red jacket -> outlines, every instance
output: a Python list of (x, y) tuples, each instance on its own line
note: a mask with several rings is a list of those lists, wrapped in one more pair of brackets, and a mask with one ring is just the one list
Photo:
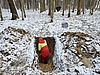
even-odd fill
[[(38, 48), (39, 52), (40, 51), (40, 55), (43, 57), (45, 57), (49, 56), (50, 53), (48, 47), (46, 40), (42, 39), (40, 41), (39, 39)], [(40, 49), (40, 50), (39, 50), (39, 49)]]

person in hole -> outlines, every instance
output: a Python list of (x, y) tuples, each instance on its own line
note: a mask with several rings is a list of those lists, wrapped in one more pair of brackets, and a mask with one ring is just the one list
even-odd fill
[(42, 63), (47, 64), (48, 62), (48, 57), (50, 54), (50, 53), (46, 40), (43, 39), (42, 36), (39, 36), (39, 37), (38, 50), (40, 54), (41, 60)]

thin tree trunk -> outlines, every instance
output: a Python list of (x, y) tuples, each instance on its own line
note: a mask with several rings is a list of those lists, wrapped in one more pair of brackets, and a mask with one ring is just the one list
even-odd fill
[(8, 0), (8, 5), (9, 3), (10, 10), (12, 14), (12, 20), (17, 20), (15, 19), (19, 18), (17, 12), (14, 1), (12, 0)]
[(70, 13), (71, 5), (71, 0), (69, 0), (69, 8), (68, 17), (70, 17)]
[(68, 9), (69, 0), (65, 0), (65, 10)]
[(54, 12), (54, 1), (56, 0), (51, 0), (51, 22), (53, 22)]
[(27, 0), (27, 9), (30, 9), (29, 0)]
[(85, 4), (85, 0), (82, 0), (82, 9), (84, 15)]
[(3, 8), (8, 9), (8, 5), (7, 0), (3, 0)]
[(100, 0), (98, 0), (97, 2), (96, 0), (96, 5), (95, 10), (97, 10), (100, 5), (99, 2), (100, 4)]
[(35, 8), (37, 11), (39, 8), (39, 1), (41, 0), (34, 0)]
[(90, 1), (92, 0), (87, 0), (86, 3), (86, 8), (89, 9), (90, 7)]
[(3, 21), (2, 11), (1, 8), (1, 3), (0, 6), (0, 13), (1, 21)]
[(45, 0), (43, 0), (43, 11), (45, 11), (46, 10), (45, 5)]
[(26, 16), (24, 6), (24, 0), (20, 0), (20, 7), (22, 15), (22, 19), (23, 21)]
[(51, 15), (51, 0), (49, 0), (49, 11), (48, 15)]
[(72, 12), (74, 12), (76, 5), (76, 0), (74, 0), (74, 2)]
[(33, 0), (30, 0), (30, 9), (33, 9)]
[(45, 0), (40, 0), (40, 12), (41, 12), (45, 11)]
[(34, 12), (35, 6), (35, 0), (32, 0), (32, 6)]
[(65, 0), (63, 0), (63, 9), (62, 16), (64, 16), (65, 4)]
[(20, 0), (16, 0), (16, 5), (17, 9), (20, 9)]
[(43, 0), (40, 0), (40, 13), (43, 12)]
[(56, 0), (54, 0), (54, 12), (56, 12)]
[(93, 11), (95, 7), (96, 3), (95, 5), (96, 1), (97, 0), (91, 0), (90, 9), (90, 14), (93, 15)]
[(78, 0), (78, 4), (77, 11), (77, 15), (80, 15), (81, 13), (81, 6), (82, 0)]

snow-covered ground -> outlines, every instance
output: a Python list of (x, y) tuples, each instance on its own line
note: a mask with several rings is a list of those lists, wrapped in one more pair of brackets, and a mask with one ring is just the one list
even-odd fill
[[(19, 11), (18, 11), (20, 18), (20, 19), (14, 20), (10, 20), (11, 18), (11, 13), (7, 12), (10, 10), (7, 10), (3, 9), (3, 13), (4, 21), (0, 21), (0, 74), (7, 75), (13, 75), (11, 74), (18, 75), (25, 75), (23, 74), (30, 75), (43, 75), (41, 74), (48, 75), (99, 75), (100, 73), (100, 33), (100, 11), (96, 11), (95, 10), (94, 15), (89, 15), (89, 11), (87, 10), (86, 9), (86, 13), (81, 15), (76, 16), (76, 12), (72, 13), (71, 12), (71, 17), (68, 18), (67, 15), (68, 13), (66, 9), (65, 13), (65, 16), (62, 16), (62, 12), (55, 12), (54, 15), (54, 22), (50, 23), (50, 18), (48, 15), (48, 11), (42, 12), (44, 13), (39, 13), (39, 11), (26, 10), (27, 19), (26, 17), (25, 20), (21, 20), (21, 12)], [(95, 67), (93, 66), (88, 68), (85, 66), (83, 65), (82, 67), (82, 62), (80, 62), (76, 64), (73, 63), (79, 61), (79, 58), (69, 50), (67, 50), (67, 51), (63, 49), (65, 47), (66, 41), (62, 43), (63, 40), (67, 40), (68, 42), (68, 36), (61, 36), (64, 32), (68, 32), (73, 33), (80, 32), (86, 34), (87, 34), (91, 37), (86, 37), (86, 39), (91, 40), (93, 41), (91, 42), (92, 43), (86, 42), (90, 44), (87, 48), (91, 51), (92, 48), (95, 48), (99, 53), (99, 55), (97, 57), (93, 58), (88, 58), (90, 59), (92, 63), (94, 60)], [(35, 45), (34, 40), (35, 42), (35, 37), (41, 36), (39, 35), (41, 35), (44, 37), (54, 37), (56, 42), (55, 47), (55, 54), (53, 59), (54, 65), (55, 66), (53, 71), (51, 73), (47, 72), (46, 73), (41, 71), (39, 66), (38, 63), (38, 56), (36, 52)], [(78, 37), (72, 37), (70, 43), (69, 41), (70, 46), (73, 45), (75, 45), (71, 43), (75, 43), (74, 39)], [(66, 28), (62, 28), (62, 23), (64, 23), (66, 22), (68, 23), (68, 27)], [(75, 50), (75, 48), (71, 48), (73, 49), (74, 52)], [(75, 36), (77, 35), (75, 34), (74, 34)], [(83, 42), (83, 40), (80, 41)], [(95, 73), (98, 72), (99, 72), (99, 73)]]

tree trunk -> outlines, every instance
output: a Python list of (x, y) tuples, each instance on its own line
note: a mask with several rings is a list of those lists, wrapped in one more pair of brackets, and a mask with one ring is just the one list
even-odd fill
[(78, 4), (77, 11), (77, 15), (80, 15), (81, 13), (81, 6), (82, 0), (78, 0)]
[(96, 3), (95, 5), (96, 1), (97, 0), (91, 0), (90, 5), (90, 14), (93, 15), (93, 10), (94, 10)]
[(76, 5), (76, 0), (74, 0), (74, 2), (72, 12), (74, 12)]
[(8, 9), (8, 4), (7, 0), (3, 0), (3, 8)]
[(89, 9), (90, 7), (90, 1), (92, 0), (87, 0), (86, 3), (86, 8)]
[(36, 8), (36, 2), (37, 1), (33, 0), (33, 12)]
[(63, 0), (63, 9), (62, 16), (64, 16), (65, 4), (65, 0)]
[(30, 9), (29, 0), (27, 0), (27, 9)]
[(98, 9), (100, 10), (100, 0), (96, 1), (96, 6), (95, 10), (99, 10)]
[(18, 17), (19, 19), (16, 8), (15, 7), (14, 1), (12, 0), (8, 0), (8, 5), (9, 3), (10, 10), (12, 14), (12, 20), (16, 20)]
[(45, 5), (45, 0), (43, 0), (43, 10), (45, 11), (46, 10)]
[(70, 13), (71, 5), (71, 0), (69, 0), (69, 8), (68, 17), (70, 17)]
[(84, 15), (85, 4), (85, 0), (82, 0), (82, 9)]
[(100, 0), (99, 0), (97, 6), (97, 7), (100, 11)]
[[(30, 0), (30, 9), (33, 9), (33, 0)], [(24, 1), (24, 3), (25, 3), (25, 2)]]
[(19, 11), (20, 8), (20, 0), (16, 0), (16, 6)]
[(1, 21), (3, 21), (2, 12), (1, 7), (1, 3), (0, 6), (0, 13)]
[[(38, 10), (39, 8), (39, 2), (41, 1), (37, 0), (33, 0), (33, 11), (36, 10)], [(40, 6), (40, 11), (41, 13), (41, 4)]]
[(49, 0), (49, 11), (48, 15), (51, 15), (51, 0)]
[(26, 16), (24, 6), (24, 0), (20, 0), (20, 7), (22, 15), (22, 19), (23, 21)]
[(40, 0), (40, 13), (44, 11), (44, 7), (43, 0)]
[(40, 0), (40, 13), (43, 12), (43, 6), (42, 8), (43, 4), (43, 0)]
[(63, 5), (65, 5), (65, 9), (64, 10), (68, 9), (68, 0), (65, 0), (65, 4)]
[(53, 22), (54, 12), (54, 1), (56, 0), (51, 0), (51, 16), (50, 14), (51, 18), (51, 22)]

